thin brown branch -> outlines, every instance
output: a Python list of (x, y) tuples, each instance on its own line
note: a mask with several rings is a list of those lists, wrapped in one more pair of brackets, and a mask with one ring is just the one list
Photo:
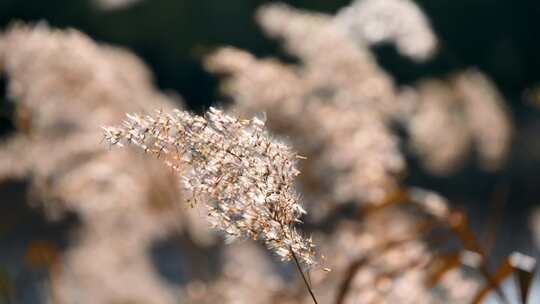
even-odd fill
[[(492, 289), (500, 299), (502, 303), (509, 303), (507, 298), (500, 288), (500, 284), (490, 271), (487, 265), (487, 258), (484, 249), (477, 239), (470, 226), (467, 217), (463, 211), (453, 211), (449, 218), (449, 225), (452, 231), (457, 235), (465, 249), (475, 252), (481, 255), (482, 260), (478, 269), (480, 274), (485, 278), (487, 286), (491, 291)], [(485, 295), (477, 296), (477, 300), (473, 303), (479, 303)]]
[(335, 303), (340, 304), (344, 303), (345, 297), (349, 291), (353, 280), (360, 268), (368, 262), (374, 257), (382, 252), (395, 248), (408, 242), (417, 239), (419, 234), (426, 232), (433, 228), (433, 222), (429, 221), (418, 225), (416, 232), (412, 235), (403, 238), (398, 240), (390, 241), (377, 247), (367, 254), (360, 258), (350, 264), (346, 273), (338, 289), (338, 292)]
[(298, 271), (300, 274), (312, 299), (315, 304), (318, 304), (317, 300), (311, 287), (303, 271), (296, 255), (292, 249), (291, 247), (290, 250), (293, 257), (294, 261)]

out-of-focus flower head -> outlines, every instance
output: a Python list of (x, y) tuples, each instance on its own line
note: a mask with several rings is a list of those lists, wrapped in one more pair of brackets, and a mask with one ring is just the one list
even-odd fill
[(208, 59), (207, 66), (212, 71), (229, 75), (224, 85), (226, 92), (235, 98), (234, 111), (251, 114), (262, 110), (267, 112), (269, 125), (275, 132), (288, 135), (302, 155), (306, 155), (310, 161), (304, 166), (301, 187), (306, 187), (307, 201), (328, 201), (337, 202), (360, 201), (378, 202), (394, 191), (397, 183), (396, 178), (406, 167), (397, 145), (397, 138), (390, 131), (387, 124), (396, 107), (393, 83), (386, 73), (379, 69), (367, 47), (358, 46), (330, 16), (300, 11), (284, 5), (270, 5), (262, 8), (258, 14), (258, 21), (271, 36), (282, 38), (288, 51), (301, 58), (302, 65), (287, 65), (274, 60), (259, 60), (245, 52), (230, 48), (219, 51)]
[(368, 44), (376, 44), (385, 42), (394, 43), (401, 54), (417, 61), (423, 61), (430, 58), (436, 50), (437, 46), (437, 39), (426, 17), (415, 3), (410, 0), (357, 0), (339, 12), (336, 17), (337, 22), (349, 30), (355, 40)]
[[(358, 1), (335, 17), (298, 10), (282, 4), (264, 6), (257, 14), (257, 19), (269, 36), (282, 39), (287, 50), (300, 59), (300, 64), (286, 64), (274, 59), (258, 59), (246, 52), (231, 48), (224, 48), (209, 57), (206, 63), (209, 70), (225, 75), (223, 91), (234, 98), (234, 111), (251, 114), (262, 110), (268, 113), (269, 125), (276, 133), (289, 135), (296, 148), (311, 161), (302, 164), (301, 186), (307, 189), (306, 200), (310, 202), (376, 202), (381, 203), (395, 192), (402, 176), (406, 173), (406, 166), (394, 125), (403, 125), (410, 135), (410, 145), (428, 171), (437, 174), (449, 174), (460, 168), (475, 143), (483, 167), (490, 170), (500, 168), (504, 162), (511, 136), (511, 123), (501, 101), (500, 95), (487, 78), (477, 71), (464, 71), (449, 81), (430, 80), (410, 89), (397, 88), (390, 76), (379, 67), (369, 49), (370, 40), (350, 33), (357, 27), (370, 27), (379, 17), (361, 22), (355, 17), (373, 9), (379, 13), (386, 4), (411, 16), (411, 28), (399, 27), (399, 22), (389, 23), (388, 39), (393, 40), (420, 39), (430, 41), (416, 56), (427, 56), (433, 52), (436, 44), (428, 23), (411, 1)], [(485, 128), (491, 122), (501, 127), (501, 132), (494, 133), (495, 128)], [(316, 212), (324, 212), (325, 204), (317, 204)]]
[(488, 78), (479, 71), (472, 69), (455, 74), (447, 80), (439, 80), (429, 79), (420, 81), (415, 88), (408, 88), (402, 91), (402, 99), (408, 104), (409, 110), (404, 112), (402, 118), (410, 136), (410, 145), (426, 169), (432, 173), (439, 175), (449, 174), (458, 171), (474, 147), (478, 156), (480, 166), (487, 171), (494, 171), (501, 168), (504, 164), (508, 155), (513, 131), (512, 122), (501, 95)]
[(8, 96), (16, 105), (14, 121), (18, 128), (12, 136), (0, 144), (0, 180), (23, 179), (28, 181), (33, 205), (42, 209), (48, 219), (55, 220), (74, 212), (81, 224), (61, 259), (60, 271), (52, 284), (56, 294), (63, 302), (102, 303), (137, 301), (148, 303), (173, 303), (174, 299), (171, 290), (164, 285), (155, 271), (147, 252), (156, 240), (184, 227), (186, 214), (181, 206), (182, 199), (175, 179), (159, 161), (148, 160), (129, 150), (113, 154), (100, 144), (101, 134), (98, 126), (120, 120), (126, 111), (142, 111), (149, 108), (170, 108), (175, 100), (158, 92), (153, 86), (151, 75), (143, 63), (128, 51), (110, 46), (97, 44), (77, 30), (54, 30), (43, 24), (32, 26), (16, 24), (0, 36), (0, 65), (8, 83)]
[(254, 304), (289, 303), (295, 303), (295, 301), (287, 302), (288, 294), (297, 291), (293, 288), (288, 288), (286, 283), (283, 279), (276, 271), (264, 250), (252, 242), (237, 242), (224, 247), (224, 262), (222, 274), (215, 280), (211, 282), (207, 282), (193, 281), (185, 287), (183, 300), (187, 303), (200, 304), (223, 303)]

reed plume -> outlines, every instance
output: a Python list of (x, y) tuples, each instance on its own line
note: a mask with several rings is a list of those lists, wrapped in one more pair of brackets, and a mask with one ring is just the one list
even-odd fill
[(270, 137), (264, 127), (264, 121), (256, 117), (250, 120), (243, 120), (232, 117), (215, 108), (211, 108), (204, 116), (197, 116), (184, 111), (175, 110), (171, 115), (158, 111), (155, 116), (128, 115), (121, 128), (105, 126), (104, 135), (109, 144), (120, 145), (124, 142), (132, 143), (149, 153), (159, 158), (163, 157), (165, 163), (181, 175), (184, 188), (192, 195), (191, 203), (203, 201), (207, 203), (209, 219), (213, 227), (220, 229), (225, 233), (228, 240), (243, 238), (259, 239), (283, 260), (287, 261), (298, 258), (306, 266), (314, 265), (314, 246), (311, 240), (303, 237), (297, 232), (294, 226), (306, 212), (299, 203), (293, 186), (295, 177), (300, 173), (296, 168), (296, 163), (299, 156), (286, 145)]

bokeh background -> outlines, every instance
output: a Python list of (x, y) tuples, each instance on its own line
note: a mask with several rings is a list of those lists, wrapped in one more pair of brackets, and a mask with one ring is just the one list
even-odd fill
[[(394, 77), (398, 84), (407, 85), (427, 77), (442, 77), (468, 67), (476, 67), (490, 77), (505, 98), (515, 129), (508, 165), (501, 171), (488, 174), (471, 161), (461, 170), (448, 176), (437, 177), (424, 170), (413, 156), (409, 157), (410, 168), (405, 183), (433, 190), (445, 196), (457, 207), (464, 208), (471, 218), (474, 230), (480, 237), (489, 238), (495, 233), (496, 244), (490, 259), (494, 265), (511, 252), (516, 251), (539, 257), (530, 223), (532, 214), (540, 202), (540, 38), (540, 2), (532, 0), (510, 1), (471, 0), (464, 1), (435, 0), (417, 0), (418, 4), (426, 14), (441, 45), (440, 52), (426, 62), (419, 63), (401, 56), (393, 46), (384, 44), (373, 47), (377, 62)], [(230, 45), (247, 50), (258, 56), (275, 56), (286, 62), (296, 62), (296, 58), (284, 52), (279, 42), (266, 37), (254, 20), (255, 9), (270, 1), (236, 0), (160, 0), (116, 1), (54, 0), (0, 0), (0, 30), (16, 22), (42, 22), (57, 28), (76, 28), (97, 41), (124, 47), (134, 52), (150, 67), (156, 85), (161, 91), (178, 93), (190, 109), (200, 113), (213, 104), (227, 104), (231, 101), (218, 90), (219, 79), (204, 69), (202, 60), (220, 46)], [(47, 280), (47, 271), (39, 268), (39, 258), (32, 260), (32, 250), (44, 246), (53, 255), (67, 246), (73, 229), (78, 225), (77, 217), (72, 215), (55, 222), (47, 221), (41, 212), (27, 205), (25, 182), (8, 182), (0, 185), (0, 284), (16, 286), (19, 303), (42, 303), (42, 283)], [(180, 251), (172, 240), (157, 244), (153, 254), (154, 266), (163, 277), (174, 283), (182, 282), (182, 262), (174, 262)], [(7, 137), (14, 131), (13, 106), (6, 94), (6, 78), (0, 78), (0, 136)], [(351, 2), (347, 0), (306, 0), (302, 1), (283, 1), (295, 7), (327, 13), (334, 13)]]

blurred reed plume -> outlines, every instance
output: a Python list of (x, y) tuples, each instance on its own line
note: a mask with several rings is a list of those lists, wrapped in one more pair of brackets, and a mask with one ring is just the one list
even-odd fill
[[(279, 135), (286, 136), (308, 161), (301, 163), (300, 189), (304, 196), (309, 213), (308, 224), (315, 229), (322, 252), (328, 252), (328, 263), (333, 273), (314, 277), (315, 290), (320, 290), (321, 302), (364, 303), (462, 303), (472, 300), (483, 279), (465, 276), (460, 263), (455, 264), (430, 283), (432, 277), (430, 264), (441, 259), (432, 243), (425, 240), (423, 235), (432, 231), (424, 227), (417, 232), (420, 219), (428, 217), (445, 227), (451, 216), (447, 202), (435, 194), (422, 194), (418, 191), (411, 197), (399, 194), (409, 192), (402, 183), (402, 177), (408, 173), (404, 154), (412, 151), (428, 171), (438, 175), (444, 175), (457, 171), (466, 160), (474, 141), (482, 167), (488, 170), (496, 170), (504, 165), (512, 133), (511, 121), (498, 91), (481, 72), (474, 70), (459, 72), (448, 79), (422, 81), (415, 86), (399, 87), (377, 63), (369, 48), (372, 43), (394, 42), (401, 53), (418, 61), (426, 60), (437, 51), (436, 39), (425, 18), (411, 1), (357, 1), (333, 16), (299, 10), (283, 4), (266, 5), (257, 12), (257, 20), (268, 35), (283, 40), (286, 50), (299, 59), (299, 64), (282, 63), (275, 59), (258, 59), (244, 51), (229, 47), (219, 50), (207, 59), (206, 64), (209, 70), (224, 76), (223, 92), (233, 98), (232, 112), (250, 115), (262, 110), (268, 114), (268, 126)], [(354, 215), (347, 220), (344, 215), (358, 209), (360, 213), (371, 206), (382, 206), (380, 216), (370, 215), (360, 220)], [(410, 151), (400, 150), (401, 137), (394, 131), (397, 124), (407, 132)], [(388, 208), (387, 203), (418, 201), (421, 209), (400, 206)], [(336, 283), (343, 275), (349, 275), (348, 283), (340, 286)], [(388, 230), (390, 221), (397, 230)], [(494, 123), (499, 128), (487, 128)], [(391, 17), (399, 15), (399, 21)]]
[(15, 121), (17, 132), (0, 145), (0, 177), (3, 181), (17, 179), (28, 181), (32, 205), (42, 210), (47, 218), (54, 221), (60, 219), (67, 213), (75, 213), (81, 222), (70, 247), (61, 257), (61, 267), (55, 282), (55, 293), (61, 303), (108, 303), (131, 300), (147, 303), (169, 303), (173, 301), (172, 293), (163, 283), (153, 268), (147, 252), (153, 241), (173, 231), (180, 231), (187, 222), (180, 219), (188, 216), (177, 202), (182, 200), (173, 176), (166, 171), (159, 162), (144, 159), (129, 150), (118, 153), (107, 153), (106, 147), (100, 146), (101, 133), (97, 126), (116, 122), (127, 111), (137, 111), (149, 108), (170, 109), (175, 99), (155, 91), (148, 69), (138, 59), (126, 50), (95, 43), (83, 34), (74, 30), (61, 31), (50, 29), (45, 25), (29, 26), (16, 24), (0, 36), (0, 65), (7, 78), (9, 98), (16, 104)]
[[(461, 168), (471, 149), (471, 144), (475, 145), (480, 167), (488, 171), (495, 171), (503, 167), (507, 157), (512, 137), (513, 127), (502, 97), (490, 80), (478, 70), (471, 69), (450, 76), (448, 80), (425, 79), (419, 82), (416, 88), (404, 89), (402, 96), (408, 105), (410, 112), (404, 114), (402, 118), (410, 136), (410, 148), (417, 153), (421, 162), (427, 170), (436, 175), (447, 175), (455, 172)], [(439, 136), (444, 133), (444, 137)]]
[[(391, 43), (400, 54), (418, 62), (429, 61), (442, 47), (426, 16), (412, 0), (359, 0), (331, 15), (302, 10), (278, 3), (260, 7), (255, 18), (269, 37), (278, 39), (296, 60), (288, 63), (275, 58), (258, 58), (248, 52), (230, 46), (218, 49), (203, 61), (208, 70), (222, 77), (221, 90), (232, 101), (221, 110), (210, 108), (202, 117), (183, 109), (181, 98), (156, 90), (149, 69), (129, 51), (95, 42), (77, 30), (56, 30), (44, 25), (14, 24), (0, 35), (0, 67), (8, 82), (8, 98), (14, 102), (16, 131), (0, 143), (0, 181), (21, 180), (28, 182), (31, 204), (52, 222), (74, 213), (79, 221), (66, 249), (58, 249), (49, 268), (51, 303), (82, 303), (311, 303), (315, 296), (305, 292), (305, 284), (321, 303), (479, 303), (489, 295), (507, 301), (500, 283), (511, 275), (519, 275), (521, 298), (525, 301), (535, 267), (529, 258), (516, 254), (505, 260), (497, 273), (488, 267), (488, 250), (478, 241), (465, 213), (456, 209), (448, 199), (433, 191), (412, 186), (404, 180), (415, 168), (407, 160), (417, 160), (426, 176), (449, 176), (471, 163), (489, 172), (505, 169), (514, 127), (503, 98), (491, 80), (474, 66), (443, 77), (430, 77), (402, 87), (380, 66), (371, 49), (374, 44)], [(164, 261), (169, 272), (182, 279), (165, 281), (152, 256), (155, 244), (179, 240), (180, 253)], [(292, 276), (294, 264), (276, 262), (272, 254), (306, 268), (301, 277)], [(101, 141), (104, 132), (107, 143), (125, 148), (109, 151)], [(0, 291), (7, 293), (13, 286), (1, 282)], [(207, 229), (206, 219), (222, 236)], [(144, 157), (139, 149), (155, 157)], [(241, 242), (250, 238), (261, 242)], [(241, 239), (227, 245), (228, 240)]]
[[(401, 54), (417, 61), (424, 61), (430, 58), (437, 51), (437, 40), (426, 17), (420, 9), (413, 1), (407, 0), (389, 0), (385, 1), (371, 0), (354, 1), (356, 2), (341, 10), (336, 17), (336, 21), (346, 28), (353, 36), (355, 40), (365, 44), (377, 44), (387, 42), (393, 43)], [(395, 17), (400, 15), (400, 19)]]
[[(511, 125), (500, 95), (491, 83), (479, 71), (466, 71), (458, 74), (451, 82), (432, 80), (420, 83), (418, 87), (404, 88), (397, 87), (390, 76), (378, 66), (369, 49), (369, 41), (347, 34), (359, 25), (345, 20), (360, 20), (360, 9), (346, 9), (334, 18), (302, 11), (282, 5), (271, 5), (261, 9), (258, 14), (259, 22), (270, 36), (282, 38), (288, 51), (300, 59), (301, 65), (284, 64), (272, 59), (257, 59), (243, 51), (226, 47), (208, 58), (207, 65), (211, 71), (226, 75), (223, 91), (235, 99), (234, 112), (251, 113), (262, 110), (268, 113), (270, 127), (279, 134), (286, 134), (296, 141), (301, 154), (316, 160), (317, 168), (304, 168), (306, 187), (322, 190), (307, 201), (360, 202), (380, 202), (395, 191), (407, 167), (393, 125), (401, 124), (409, 133), (411, 146), (427, 169), (437, 174), (447, 174), (459, 168), (470, 149), (469, 141), (474, 138), (483, 166), (489, 169), (497, 169), (504, 162), (511, 136)], [(412, 33), (406, 37), (423, 37), (431, 41), (431, 35)], [(376, 1), (358, 1), (362, 6)], [(495, 122), (500, 129), (489, 128)], [(433, 47), (435, 43), (425, 43)], [(309, 187), (313, 183), (319, 187)]]

